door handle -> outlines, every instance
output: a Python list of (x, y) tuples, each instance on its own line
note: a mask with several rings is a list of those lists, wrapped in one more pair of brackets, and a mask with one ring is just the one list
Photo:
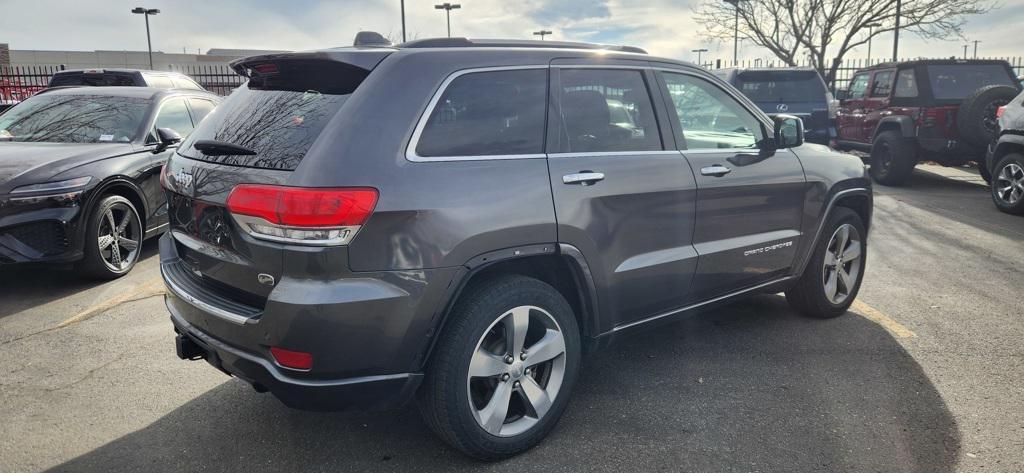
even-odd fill
[(583, 186), (588, 186), (604, 179), (606, 177), (603, 173), (588, 171), (579, 171), (581, 172), (563, 175), (563, 184), (579, 184)]
[(721, 177), (731, 172), (731, 169), (725, 166), (718, 164), (716, 164), (711, 166), (705, 167), (701, 169), (701, 175), (708, 176)]

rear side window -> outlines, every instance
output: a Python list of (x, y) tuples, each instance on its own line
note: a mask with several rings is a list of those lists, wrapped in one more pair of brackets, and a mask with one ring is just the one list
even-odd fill
[(880, 72), (876, 72), (874, 76), (874, 81), (871, 96), (874, 97), (888, 97), (892, 89), (894, 71), (882, 71)]
[[(246, 72), (250, 77), (249, 81), (238, 88), (217, 108), (217, 112), (207, 117), (183, 143), (178, 152), (185, 157), (230, 165), (271, 169), (293, 170), (297, 167), (332, 117), (336, 115), (350, 95), (369, 74), (367, 70), (335, 61), (312, 59), (286, 59), (277, 61), (254, 64)], [(212, 140), (250, 149), (255, 154), (231, 155), (216, 151), (209, 154), (196, 150), (193, 145), (196, 140)]]
[(171, 128), (182, 136), (187, 136), (193, 129), (193, 123), (191, 119), (184, 99), (180, 98), (175, 98), (167, 101), (162, 105), (156, 118), (154, 128)]
[(572, 69), (563, 69), (560, 74), (561, 80), (561, 91), (560, 104), (563, 136), (561, 152), (610, 152), (651, 151), (663, 149), (650, 95), (641, 71), (634, 70)]
[(174, 84), (172, 82), (169, 78), (164, 76), (160, 76), (148, 75), (146, 78), (148, 85), (151, 87), (166, 89), (174, 88)]
[(547, 84), (547, 69), (527, 69), (468, 73), (455, 78), (447, 87), (433, 109), (421, 133), (415, 153), (421, 157), (436, 157), (529, 155), (543, 153)]
[(202, 90), (202, 87), (192, 80), (175, 77), (171, 79), (173, 83), (175, 88), (186, 89), (198, 90)]
[(904, 69), (899, 72), (896, 79), (894, 97), (903, 98), (910, 98), (918, 96), (918, 89), (914, 69)]

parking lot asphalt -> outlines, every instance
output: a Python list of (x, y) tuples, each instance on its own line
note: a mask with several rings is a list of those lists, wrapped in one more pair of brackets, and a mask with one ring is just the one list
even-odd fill
[(875, 188), (875, 213), (868, 253), (868, 269), (859, 299), (849, 314), (826, 322), (797, 317), (779, 294), (758, 296), (632, 338), (586, 359), (574, 398), (558, 427), (541, 445), (514, 459), (490, 464), (469, 461), (431, 436), (413, 408), (385, 413), (312, 413), (295, 411), (200, 362), (183, 362), (174, 357), (173, 332), (160, 293), (155, 241), (147, 243), (143, 260), (127, 278), (102, 284), (81, 281), (74, 273), (42, 268), (0, 268), (0, 471), (462, 471), (520, 471), (869, 472), (1024, 472), (1024, 219), (996, 211), (980, 178), (964, 170), (919, 166), (907, 188)]

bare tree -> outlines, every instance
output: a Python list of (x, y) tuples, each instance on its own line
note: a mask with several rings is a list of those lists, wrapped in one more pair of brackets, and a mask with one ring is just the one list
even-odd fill
[[(720, 0), (705, 0), (695, 9), (695, 20), (705, 28), (704, 36), (709, 39), (733, 39), (735, 16), (738, 8), (739, 23), (738, 32), (739, 38), (766, 48), (787, 65), (794, 66), (803, 55), (809, 57), (812, 66), (821, 71), (829, 84), (833, 83), (842, 58), (853, 49), (867, 43), (870, 38), (893, 31), (895, 27), (897, 0), (741, 0), (737, 3)], [(984, 13), (995, 7), (991, 0), (902, 0), (900, 16), (900, 29), (927, 39), (962, 37), (962, 28), (969, 16)], [(830, 55), (835, 60), (830, 64), (824, 63)], [(872, 23), (883, 26), (869, 28)]]

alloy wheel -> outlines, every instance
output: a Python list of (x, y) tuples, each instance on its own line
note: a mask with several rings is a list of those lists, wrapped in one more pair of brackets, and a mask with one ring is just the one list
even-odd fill
[(997, 175), (993, 184), (996, 196), (1007, 205), (1014, 205), (1024, 197), (1024, 168), (1017, 164), (1011, 162), (1002, 168)]
[(470, 407), (477, 422), (488, 433), (502, 438), (522, 434), (538, 423), (552, 407), (565, 378), (566, 348), (563, 332), (550, 312), (535, 306), (518, 306), (504, 313), (492, 323), (478, 342), (471, 359), (467, 380)]
[(141, 224), (133, 209), (126, 204), (118, 202), (108, 208), (99, 222), (97, 245), (101, 256), (108, 269), (115, 272), (122, 272), (131, 266), (137, 258), (142, 238)]
[(833, 304), (842, 304), (852, 294), (860, 272), (863, 245), (859, 231), (852, 224), (843, 224), (836, 229), (827, 247), (823, 265), (823, 282), (826, 298)]

